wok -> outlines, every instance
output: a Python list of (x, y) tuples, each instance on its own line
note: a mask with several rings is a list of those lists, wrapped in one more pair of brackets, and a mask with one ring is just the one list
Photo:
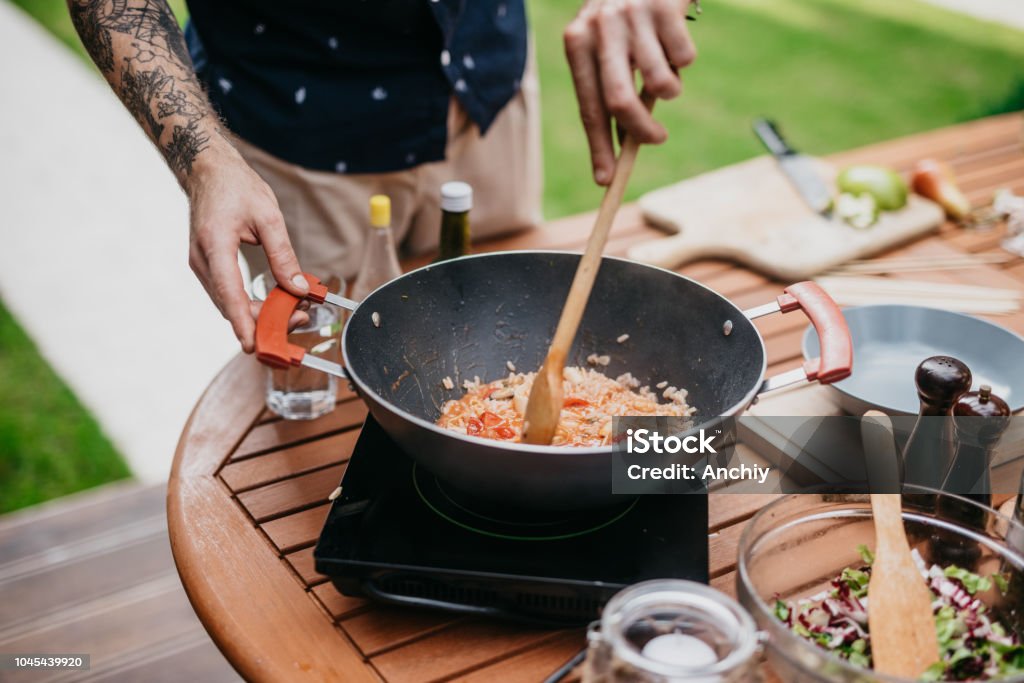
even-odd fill
[[(495, 441), (444, 430), (434, 424), (445, 402), (462, 395), (462, 381), (477, 376), (488, 382), (506, 376), (508, 360), (520, 371), (535, 371), (544, 359), (580, 257), (576, 254), (545, 251), (519, 251), (473, 255), (426, 266), (383, 285), (359, 304), (330, 293), (313, 277), (310, 298), (340, 305), (353, 311), (342, 333), (344, 368), (311, 355), (287, 341), (287, 321), (299, 300), (278, 287), (268, 295), (257, 322), (256, 353), (261, 362), (278, 367), (303, 364), (349, 378), (377, 422), (404, 451), (446, 483), (473, 496), (526, 509), (582, 509), (615, 503), (611, 489), (612, 447), (559, 447)], [(664, 380), (689, 391), (688, 402), (696, 408), (696, 424), (743, 411), (760, 392), (807, 379), (830, 383), (849, 376), (853, 354), (848, 331), (838, 307), (815, 283), (805, 282), (790, 286), (777, 300), (746, 312), (700, 283), (663, 269), (605, 256), (567, 364), (585, 366), (588, 354), (608, 355), (612, 361), (602, 371), (612, 378), (627, 372), (651, 387)], [(822, 358), (809, 361), (802, 368), (765, 380), (766, 356), (763, 340), (751, 320), (762, 315), (803, 309), (824, 341)], [(450, 376), (456, 388), (447, 391), (441, 381)]]

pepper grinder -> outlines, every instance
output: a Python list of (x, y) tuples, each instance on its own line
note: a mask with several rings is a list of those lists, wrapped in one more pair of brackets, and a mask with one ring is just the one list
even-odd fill
[[(939, 497), (936, 516), (971, 528), (984, 529), (986, 514), (983, 508), (964, 502), (964, 497), (987, 507), (991, 502), (991, 491), (989, 469), (992, 451), (1009, 423), (1010, 409), (1004, 401), (991, 393), (991, 386), (984, 385), (978, 391), (964, 394), (956, 402), (952, 411), (954, 428), (957, 444), (955, 457), (942, 486), (943, 491), (954, 495)], [(933, 533), (932, 553), (935, 558), (941, 557), (943, 561), (973, 570), (982, 553), (976, 543), (965, 541), (961, 535), (944, 534), (940, 528)]]
[(976, 392), (969, 392), (959, 398), (953, 408), (953, 419), (957, 448), (953, 463), (942, 487), (944, 491), (960, 495), (985, 505), (991, 505), (991, 488), (989, 474), (992, 452), (1009, 423), (1010, 409), (1004, 400), (993, 394), (990, 386), (984, 385)]
[[(962, 362), (950, 356), (933, 356), (922, 361), (915, 372), (915, 381), (920, 402), (919, 417), (906, 443), (903, 454), (906, 484), (937, 489), (941, 486), (953, 457), (953, 428), (950, 416), (954, 404), (960, 396), (970, 389), (972, 378), (969, 368)], [(929, 509), (934, 508), (935, 498), (933, 494), (905, 494), (904, 499), (908, 504)]]

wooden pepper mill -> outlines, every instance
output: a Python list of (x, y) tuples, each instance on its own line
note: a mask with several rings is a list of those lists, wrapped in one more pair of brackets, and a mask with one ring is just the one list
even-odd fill
[[(905, 484), (940, 489), (953, 457), (954, 445), (954, 434), (951, 416), (952, 408), (959, 397), (970, 389), (972, 378), (971, 371), (964, 363), (950, 356), (936, 356), (925, 359), (918, 367), (914, 376), (920, 403), (919, 417), (903, 450)], [(907, 504), (930, 509), (934, 508), (935, 496), (930, 494), (905, 494), (904, 499)]]
[[(958, 495), (986, 506), (991, 504), (991, 490), (989, 470), (992, 452), (1009, 423), (1010, 410), (1005, 401), (991, 393), (991, 386), (984, 385), (976, 392), (970, 392), (961, 396), (954, 405), (952, 413), (957, 446), (955, 456), (942, 486), (943, 491), (956, 495), (939, 498), (936, 516), (970, 527), (984, 529), (986, 514), (983, 508), (966, 503)], [(943, 561), (972, 569), (982, 553), (976, 543), (966, 541), (962, 536), (936, 531), (932, 539), (932, 559), (941, 557)]]
[(991, 505), (991, 488), (989, 474), (992, 452), (1009, 423), (1011, 411), (1004, 400), (993, 394), (990, 386), (984, 385), (976, 392), (969, 392), (960, 397), (953, 407), (954, 425), (957, 448), (955, 456), (942, 490), (963, 496), (985, 505)]

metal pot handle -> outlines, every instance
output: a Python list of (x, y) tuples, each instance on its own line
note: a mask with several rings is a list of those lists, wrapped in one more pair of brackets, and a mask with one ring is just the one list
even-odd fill
[(802, 310), (815, 328), (820, 341), (821, 357), (806, 360), (802, 367), (766, 379), (762, 384), (758, 393), (769, 391), (801, 381), (817, 381), (822, 384), (830, 384), (846, 378), (852, 373), (853, 361), (852, 339), (844, 317), (839, 307), (823, 288), (813, 281), (804, 281), (788, 286), (774, 302), (744, 311), (744, 315), (750, 320), (776, 312), (786, 313), (797, 310)]
[[(303, 348), (288, 341), (288, 322), (301, 301), (298, 297), (277, 286), (266, 297), (256, 322), (255, 343), (255, 353), (258, 360), (268, 366), (285, 369), (289, 367), (303, 365), (346, 379), (347, 375), (340, 364), (307, 354)], [(309, 285), (309, 292), (306, 298), (317, 303), (329, 303), (354, 311), (358, 303), (332, 293), (315, 276), (303, 273)]]

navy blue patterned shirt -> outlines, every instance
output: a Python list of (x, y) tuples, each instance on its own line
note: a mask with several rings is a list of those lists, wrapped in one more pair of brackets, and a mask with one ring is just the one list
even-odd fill
[(211, 100), (232, 131), (275, 156), (310, 169), (350, 173), (395, 171), (444, 158), (449, 100), (453, 93), (484, 133), (519, 88), (528, 50), (524, 0), (187, 0), (191, 16), (186, 35), (198, 75), (208, 89)]

